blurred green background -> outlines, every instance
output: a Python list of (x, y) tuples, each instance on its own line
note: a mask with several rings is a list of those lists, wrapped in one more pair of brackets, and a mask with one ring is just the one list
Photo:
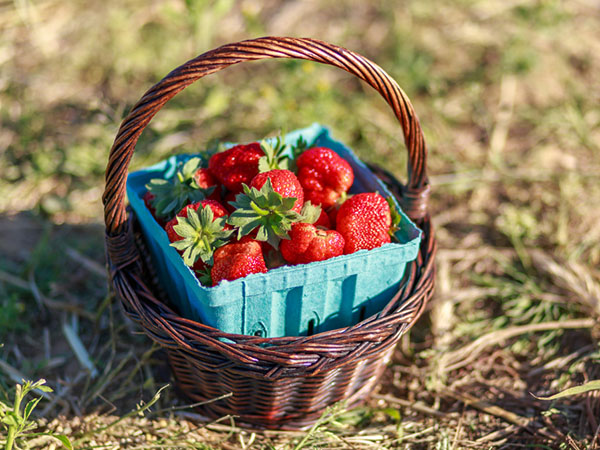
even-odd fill
[[(544, 177), (560, 169), (584, 174), (597, 166), (598, 135), (597, 82), (599, 45), (597, 16), (592, 3), (551, 1), (402, 1), (394, 2), (334, 1), (310, 2), (288, 1), (85, 1), (17, 0), (0, 4), (1, 109), (0, 164), (4, 171), (0, 188), (0, 211), (11, 212), (36, 209), (61, 221), (93, 221), (101, 218), (99, 199), (107, 154), (122, 116), (149, 87), (182, 62), (221, 44), (264, 35), (312, 36), (347, 47), (374, 60), (396, 79), (413, 101), (424, 128), (431, 153), (429, 164), (432, 175), (471, 172), (470, 180), (486, 165), (512, 175), (530, 169)], [(337, 69), (296, 61), (273, 61), (241, 65), (204, 79), (178, 96), (155, 118), (138, 147), (134, 168), (161, 159), (164, 155), (205, 146), (211, 139), (249, 140), (318, 121), (332, 127), (337, 136), (368, 159), (389, 164), (403, 174), (404, 155), (401, 131), (384, 102), (368, 87)], [(584, 197), (576, 208), (593, 209)]]
[[(387, 389), (400, 398), (418, 395), (428, 405), (464, 374), (454, 370), (436, 372), (444, 354), (489, 332), (534, 323), (575, 320), (600, 314), (600, 108), (600, 25), (598, 3), (590, 0), (409, 0), (399, 1), (117, 0), (113, 1), (0, 0), (0, 343), (0, 361), (31, 378), (43, 377), (69, 388), (64, 397), (78, 395), (70, 411), (85, 411), (98, 403), (99, 392), (130, 405), (155, 388), (151, 362), (136, 354), (148, 367), (130, 366), (131, 341), (138, 338), (140, 353), (151, 344), (144, 337), (132, 337), (119, 315), (105, 315), (115, 305), (105, 287), (101, 196), (109, 150), (121, 120), (143, 93), (171, 70), (199, 54), (226, 43), (266, 35), (313, 37), (346, 47), (375, 61), (400, 84), (412, 101), (421, 121), (429, 149), (428, 169), (433, 188), (431, 210), (440, 246), (437, 297), (418, 327), (405, 340), (390, 372), (406, 370), (413, 375)], [(319, 122), (331, 128), (334, 136), (349, 145), (364, 159), (384, 165), (404, 180), (406, 159), (401, 128), (385, 103), (372, 89), (340, 70), (307, 62), (275, 60), (238, 65), (197, 82), (169, 102), (152, 121), (139, 141), (131, 169), (155, 163), (170, 154), (200, 150), (215, 140), (246, 142)], [(548, 404), (531, 406), (529, 392), (548, 393), (600, 376), (587, 362), (598, 359), (598, 330), (570, 332), (561, 329), (522, 335), (499, 347), (513, 372), (474, 367), (470, 372), (500, 381), (508, 373), (519, 375), (518, 393), (535, 412), (511, 403), (514, 413), (541, 418)], [(96, 366), (108, 376), (98, 391), (81, 375), (60, 325), (72, 324)], [(9, 392), (16, 376), (0, 370), (0, 391)], [(546, 366), (547, 362), (588, 346), (568, 363)], [(556, 423), (566, 431), (578, 420), (565, 413)], [(454, 435), (456, 422), (447, 422), (435, 439)], [(471, 420), (492, 432), (489, 417), (482, 413)], [(580, 428), (582, 443), (591, 436), (593, 423)], [(532, 366), (546, 375), (528, 378)], [(484, 433), (475, 424), (470, 437)]]

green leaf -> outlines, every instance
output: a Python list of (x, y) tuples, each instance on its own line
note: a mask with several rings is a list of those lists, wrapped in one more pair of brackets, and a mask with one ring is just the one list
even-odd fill
[(271, 181), (268, 177), (265, 183), (260, 190), (243, 185), (244, 194), (238, 194), (236, 201), (231, 203), (236, 209), (230, 216), (227, 222), (231, 225), (238, 228), (238, 239), (253, 232), (257, 228), (256, 240), (269, 242), (274, 248), (278, 248), (279, 241), (288, 237), (287, 231), (291, 230), (291, 224), (302, 220), (302, 215), (292, 210), (297, 198), (284, 197), (273, 189)]
[(25, 407), (24, 411), (23, 418), (26, 421), (29, 417), (31, 413), (35, 408), (41, 399), (41, 397), (39, 397), (28, 402)]
[(401, 417), (399, 410), (394, 408), (386, 408), (382, 410), (382, 411), (395, 421), (400, 423)]
[(145, 187), (156, 197), (152, 200), (151, 205), (155, 208), (157, 216), (165, 218), (172, 217), (188, 204), (203, 200), (214, 192), (215, 187), (203, 189), (198, 186), (194, 178), (196, 171), (202, 167), (202, 159), (198, 157), (194, 157), (179, 166), (177, 172), (171, 180), (166, 180), (159, 178), (152, 179)]
[(67, 436), (60, 434), (62, 435), (52, 434), (47, 434), (60, 441), (67, 450), (73, 450), (73, 446)]
[(225, 230), (226, 219), (222, 217), (215, 219), (212, 209), (208, 206), (200, 206), (197, 211), (192, 208), (188, 209), (187, 217), (176, 216), (178, 224), (172, 228), (183, 240), (177, 241), (170, 244), (170, 245), (183, 253), (184, 263), (191, 267), (200, 259), (205, 263), (212, 264), (212, 257), (215, 249), (225, 244), (235, 230)]
[(261, 157), (259, 160), (259, 172), (267, 172), (276, 169), (282, 169), (289, 170), (291, 166), (289, 157), (286, 153), (287, 146), (280, 135), (276, 139), (275, 145), (271, 145), (267, 140), (263, 140), (260, 144), (265, 156)]
[(37, 389), (43, 392), (48, 393), (52, 393), (53, 391), (53, 389), (51, 387), (43, 385), (39, 386), (36, 386), (35, 389)]
[(302, 152), (308, 148), (308, 144), (306, 140), (302, 137), (304, 136), (299, 136), (299, 137), (296, 142), (291, 148), (293, 157), (294, 160), (298, 158)]
[(594, 380), (589, 382), (582, 385), (570, 388), (558, 393), (548, 397), (541, 397), (531, 394), (536, 398), (542, 400), (552, 400), (565, 397), (569, 397), (591, 391), (600, 390), (600, 380)]
[(209, 287), (213, 285), (213, 282), (210, 269), (211, 268), (207, 267), (205, 269), (200, 271), (196, 271), (196, 273), (197, 277), (201, 284), (205, 286), (209, 286)]
[(202, 162), (201, 158), (197, 157), (192, 157), (182, 166), (181, 172), (185, 180), (193, 179), (194, 175), (198, 169), (202, 168)]
[(314, 224), (319, 218), (321, 214), (322, 209), (320, 205), (313, 205), (310, 200), (305, 202), (301, 211), (302, 220), (301, 221), (305, 223)]
[(391, 219), (391, 225), (388, 232), (393, 241), (398, 241), (395, 235), (397, 231), (401, 228), (401, 223), (403, 219), (400, 213), (397, 208), (395, 203), (392, 197), (388, 196), (386, 199), (390, 209)]
[(195, 227), (187, 220), (184, 221), (182, 217), (177, 216), (178, 225), (173, 226), (173, 230), (181, 237), (186, 238), (192, 238), (196, 236), (197, 232)]
[(8, 411), (5, 416), (1, 419), (1, 422), (9, 426), (10, 427), (18, 428), (22, 422), (22, 421), (15, 412), (11, 411)]

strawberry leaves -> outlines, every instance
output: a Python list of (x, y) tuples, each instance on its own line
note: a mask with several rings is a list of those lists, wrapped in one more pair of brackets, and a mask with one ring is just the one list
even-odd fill
[(306, 223), (313, 224), (318, 221), (322, 210), (321, 206), (312, 204), (311, 201), (306, 201), (303, 206), (301, 212), (302, 218), (303, 216), (302, 222)]
[(286, 145), (281, 137), (277, 137), (274, 145), (271, 144), (266, 140), (261, 141), (260, 145), (265, 155), (259, 159), (259, 164), (258, 166), (259, 172), (267, 172), (271, 170), (280, 169), (290, 170), (290, 159), (286, 152)]
[(214, 214), (211, 208), (207, 206), (199, 208), (197, 212), (193, 209), (189, 209), (187, 218), (183, 217), (177, 216), (177, 224), (172, 228), (176, 233), (184, 239), (171, 243), (170, 245), (183, 253), (184, 263), (191, 267), (200, 259), (205, 263), (211, 263), (213, 254), (215, 249), (226, 244), (233, 233), (233, 230), (225, 230), (226, 221), (226, 217), (214, 218)]
[(194, 175), (198, 169), (202, 167), (202, 159), (198, 157), (193, 157), (184, 164), (180, 166), (172, 180), (159, 179), (157, 178), (150, 180), (146, 187), (155, 197), (150, 203), (155, 209), (157, 217), (166, 218), (171, 217), (189, 203), (197, 202), (205, 199), (213, 192), (214, 187), (203, 189), (198, 186), (194, 179)]
[(308, 144), (301, 135), (293, 146), (289, 148), (282, 137), (278, 135), (273, 146), (266, 140), (261, 141), (260, 145), (265, 155), (259, 159), (259, 172), (266, 172), (277, 169), (290, 170), (295, 171), (295, 160), (308, 146)]
[(297, 212), (292, 210), (296, 201), (296, 197), (284, 197), (273, 189), (270, 178), (265, 183), (260, 190), (243, 185), (243, 193), (237, 195), (235, 202), (229, 202), (236, 209), (230, 216), (227, 222), (231, 225), (238, 228), (238, 239), (249, 234), (257, 228), (256, 240), (267, 242), (277, 250), (281, 239), (289, 239), (288, 233), (293, 223), (302, 221), (303, 216)]
[(398, 238), (396, 237), (396, 233), (401, 227), (400, 225), (402, 221), (402, 217), (392, 197), (388, 196), (386, 199), (390, 209), (391, 219), (391, 225), (388, 232), (392, 240), (398, 241)]

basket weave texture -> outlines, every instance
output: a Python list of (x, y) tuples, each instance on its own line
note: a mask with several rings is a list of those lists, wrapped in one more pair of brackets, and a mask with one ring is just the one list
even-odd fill
[[(363, 401), (375, 387), (399, 339), (419, 318), (432, 294), (434, 285), (436, 244), (427, 209), (429, 186), (426, 173), (426, 146), (418, 119), (408, 98), (396, 83), (379, 66), (359, 55), (343, 48), (313, 39), (266, 37), (226, 45), (201, 55), (178, 67), (145, 93), (122, 123), (111, 150), (106, 172), (106, 187), (103, 197), (105, 218), (107, 259), (112, 285), (128, 317), (137, 322), (150, 338), (165, 348), (179, 389), (194, 402), (203, 402), (223, 396), (227, 397), (199, 408), (199, 412), (213, 419), (230, 414), (238, 417), (238, 422), (256, 427), (276, 429), (297, 429), (309, 426), (322, 415), (327, 406), (342, 400), (350, 407)], [(138, 139), (145, 127), (167, 101), (196, 80), (239, 62), (274, 58), (291, 58), (309, 60), (338, 67), (360, 78), (377, 90), (390, 106), (402, 127), (408, 152), (408, 180), (404, 186), (390, 174), (376, 167), (370, 168), (386, 182), (408, 215), (424, 231), (419, 256), (406, 268), (406, 282), (382, 311), (353, 326), (304, 337), (265, 338), (228, 334), (182, 317), (168, 306), (167, 295), (158, 287), (153, 268), (133, 216), (125, 207), (125, 190), (128, 167)]]

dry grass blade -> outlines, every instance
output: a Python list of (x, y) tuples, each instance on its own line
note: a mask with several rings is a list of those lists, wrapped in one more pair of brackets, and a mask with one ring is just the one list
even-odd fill
[(74, 353), (77, 359), (80, 363), (90, 374), (93, 379), (99, 374), (97, 370), (89, 355), (89, 354), (74, 328), (65, 321), (62, 326), (63, 333)]
[(76, 305), (75, 305), (57, 300), (51, 299), (40, 293), (35, 285), (7, 272), (0, 270), (0, 281), (2, 281), (29, 292), (33, 295), (37, 302), (38, 298), (45, 306), (51, 309), (72, 312), (80, 316), (93, 321), (96, 317), (91, 313)]
[(443, 392), (446, 395), (462, 402), (466, 405), (470, 406), (486, 413), (503, 419), (510, 423), (522, 428), (526, 429), (532, 433), (538, 433), (550, 438), (556, 437), (546, 431), (541, 429), (535, 430), (530, 427), (534, 424), (535, 420), (526, 418), (493, 404), (463, 392), (457, 392), (449, 389)]
[(375, 399), (383, 400), (388, 403), (395, 406), (401, 406), (405, 408), (411, 409), (416, 412), (441, 419), (447, 418), (448, 414), (434, 409), (420, 402), (412, 402), (399, 398), (393, 397), (389, 395), (373, 395), (372, 397)]
[(538, 270), (550, 276), (556, 285), (571, 292), (576, 295), (578, 300), (585, 306), (591, 309), (595, 315), (600, 316), (600, 280), (595, 279), (592, 273), (584, 266), (575, 262), (571, 262), (559, 263), (548, 254), (540, 250), (534, 250), (530, 252), (531, 254), (532, 262)]
[(107, 274), (106, 268), (104, 266), (82, 254), (73, 248), (67, 246), (66, 253), (70, 258), (79, 263), (84, 267), (90, 272), (97, 275), (101, 278), (106, 278)]
[(589, 328), (593, 327), (597, 322), (593, 319), (575, 319), (570, 320), (540, 323), (512, 327), (501, 330), (494, 331), (480, 337), (471, 343), (464, 346), (454, 351), (444, 354), (440, 359), (440, 371), (445, 372), (451, 371), (465, 366), (476, 359), (486, 348), (500, 344), (508, 339), (527, 333), (561, 329), (572, 329)]

